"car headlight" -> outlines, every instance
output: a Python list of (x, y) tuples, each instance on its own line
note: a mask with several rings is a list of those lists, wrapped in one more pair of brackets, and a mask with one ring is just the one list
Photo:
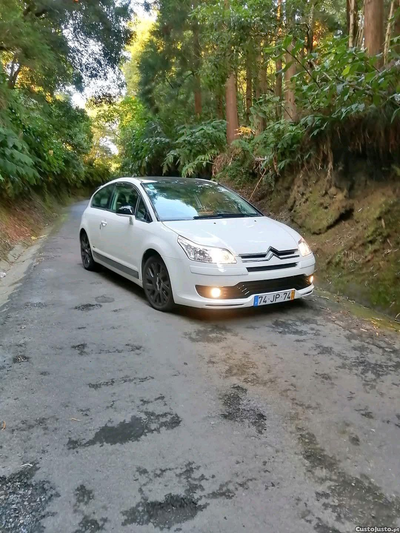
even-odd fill
[(204, 246), (194, 243), (184, 237), (178, 236), (178, 242), (190, 260), (198, 262), (216, 264), (235, 264), (236, 260), (232, 253), (225, 249)]
[(309, 246), (306, 241), (303, 238), (299, 241), (298, 246), (301, 256), (305, 257), (311, 254), (312, 252)]

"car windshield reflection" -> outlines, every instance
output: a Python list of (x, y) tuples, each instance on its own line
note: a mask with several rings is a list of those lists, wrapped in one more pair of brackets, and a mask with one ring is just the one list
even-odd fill
[(161, 221), (172, 221), (254, 217), (262, 216), (262, 214), (237, 194), (216, 183), (204, 181), (187, 179), (188, 180), (168, 180), (142, 184), (158, 216)]

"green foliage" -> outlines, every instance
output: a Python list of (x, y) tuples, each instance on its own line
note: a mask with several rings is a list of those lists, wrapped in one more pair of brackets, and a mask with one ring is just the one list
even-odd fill
[(216, 120), (190, 126), (176, 127), (173, 121), (169, 124), (164, 123), (161, 118), (153, 115), (140, 100), (136, 98), (127, 97), (116, 105), (115, 112), (118, 117), (118, 132), (116, 136), (116, 140), (119, 150), (120, 173), (131, 175), (156, 175), (180, 173), (185, 176), (198, 175), (204, 173), (211, 174), (211, 166), (215, 157), (226, 148), (226, 121)]
[(54, 2), (47, 0), (3, 0), (0, 4), (0, 51), (3, 55), (2, 60), (9, 65), (9, 82), (13, 87), (20, 78), (20, 85), (27, 87), (38, 86), (50, 92), (63, 83), (73, 83), (79, 87), (83, 77), (89, 79), (104, 78), (109, 70), (117, 67), (121, 59), (124, 45), (130, 35), (126, 23), (129, 17), (129, 0), (122, 0), (117, 3), (112, 0), (100, 0), (93, 2), (87, 0)]
[(45, 102), (29, 101), (25, 98), (26, 104), (25, 110), (29, 112), (19, 117), (18, 125), (21, 129), (25, 140), (35, 161), (37, 169), (42, 177), (42, 183), (53, 182), (57, 179), (63, 179), (66, 185), (76, 184), (83, 179), (84, 172), (83, 157), (89, 152), (91, 144), (91, 137), (90, 124), (87, 116), (82, 110), (74, 109), (66, 99), (55, 99), (50, 103)]
[(91, 121), (85, 111), (73, 107), (69, 98), (61, 94), (69, 84), (81, 90), (83, 80), (103, 79), (117, 69), (121, 60), (124, 46), (130, 35), (130, 31), (126, 24), (130, 14), (130, 0), (67, 1), (39, 0), (1, 0), (0, 5), (0, 196), (14, 197), (28, 193), (34, 188), (43, 193), (52, 188), (53, 192), (77, 188), (92, 181), (97, 183), (109, 177), (111, 172), (90, 157), (93, 140)]
[[(258, 117), (263, 117), (268, 125), (260, 135), (252, 135), (234, 142), (222, 174), (233, 180), (241, 182), (260, 176), (271, 183), (288, 168), (299, 167), (313, 160), (320, 164), (321, 158), (332, 158), (339, 154), (353, 153), (362, 154), (367, 158), (374, 158), (373, 164), (390, 163), (395, 169), (399, 162), (400, 107), (398, 65), (394, 57), (382, 68), (376, 68), (376, 58), (368, 56), (365, 51), (348, 47), (346, 38), (328, 38), (322, 41), (311, 54), (304, 54), (305, 42), (297, 38), (295, 46), (290, 52), (299, 72), (293, 77), (296, 102), (299, 118), (297, 122), (290, 122), (286, 119), (276, 120), (276, 113), (281, 101), (274, 94), (265, 94), (252, 108), (252, 122), (255, 130)], [(285, 37), (279, 45), (273, 48), (275, 59), (284, 59), (294, 38), (290, 35)], [(292, 63), (287, 61), (284, 71)]]
[(301, 124), (298, 124), (284, 120), (279, 120), (268, 125), (260, 135), (256, 136), (253, 142), (254, 150), (258, 157), (263, 158), (260, 167), (262, 171), (266, 171), (270, 176), (279, 175), (288, 167), (298, 163), (302, 160), (304, 161), (305, 154), (300, 151), (304, 136), (305, 131)]
[(127, 97), (119, 104), (119, 117), (120, 115), (118, 140), (120, 164), (122, 172), (130, 175), (142, 175), (144, 174), (153, 175), (162, 174), (161, 166), (166, 154), (170, 150), (171, 142), (165, 127), (160, 120), (155, 119), (139, 100)]
[(164, 173), (173, 168), (178, 168), (183, 177), (198, 175), (208, 169), (208, 176), (211, 172), (211, 165), (218, 154), (225, 150), (226, 146), (226, 122), (221, 120), (216, 120), (205, 122), (198, 125), (179, 128), (178, 132), (179, 136), (175, 142), (174, 147), (167, 155), (164, 162)]
[(2, 189), (6, 192), (8, 196), (14, 196), (22, 192), (27, 185), (34, 185), (39, 177), (37, 172), (34, 167), (34, 160), (30, 157), (27, 145), (20, 139), (16, 135), (14, 131), (8, 128), (4, 128), (0, 127), (0, 182)]
[[(376, 68), (377, 58), (367, 56), (366, 51), (353, 48), (349, 49), (345, 38), (330, 38), (322, 42), (312, 54), (305, 55), (299, 62), (299, 71), (295, 78), (296, 101), (298, 106), (308, 113), (302, 121), (310, 131), (310, 135), (314, 136), (338, 123), (344, 122), (354, 117), (359, 118), (377, 110), (391, 113), (390, 122), (394, 121), (400, 109), (400, 102), (397, 94), (400, 89), (398, 67), (395, 61), (391, 61), (383, 68)], [(299, 39), (293, 52), (294, 56), (305, 46)]]
[(86, 171), (86, 159), (91, 148), (92, 138), (90, 119), (83, 110), (73, 108), (67, 98), (58, 97), (48, 101), (42, 98), (35, 98), (18, 91), (13, 91), (12, 98), (7, 109), (0, 114), (0, 195), (14, 197), (29, 192), (31, 188), (56, 191), (79, 187), (82, 183), (87, 182)]
[(89, 157), (85, 162), (85, 166), (83, 179), (78, 186), (83, 187), (87, 187), (91, 188), (95, 186), (99, 186), (105, 183), (111, 179), (110, 165), (108, 161), (98, 160), (100, 159), (94, 159)]
[(255, 177), (256, 169), (256, 158), (253, 152), (253, 138), (242, 138), (234, 141), (230, 147), (227, 153), (223, 154), (216, 159), (215, 171), (217, 179), (226, 179), (240, 186), (247, 182), (251, 179)]
[(274, 187), (276, 177), (289, 168), (298, 165), (311, 155), (305, 154), (302, 145), (304, 141), (305, 130), (302, 125), (289, 122), (284, 120), (269, 123), (265, 130), (259, 135), (249, 135), (234, 141), (231, 146), (230, 150), (224, 161), (223, 167), (219, 172), (217, 176), (226, 178), (240, 185), (258, 176), (262, 176), (267, 183)]

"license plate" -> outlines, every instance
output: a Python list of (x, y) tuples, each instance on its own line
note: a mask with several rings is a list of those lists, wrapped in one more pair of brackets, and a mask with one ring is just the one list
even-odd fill
[(254, 302), (254, 306), (259, 306), (270, 305), (278, 303), (281, 303), (294, 300), (296, 292), (295, 290), (290, 290), (292, 291), (288, 291), (273, 293), (271, 293), (260, 295), (255, 296)]

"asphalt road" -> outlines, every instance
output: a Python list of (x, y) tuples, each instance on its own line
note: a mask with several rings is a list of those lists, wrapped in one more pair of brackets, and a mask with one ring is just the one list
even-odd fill
[(183, 308), (173, 314), (161, 314), (149, 308), (140, 289), (109, 272), (89, 273), (81, 268), (77, 232), (83, 204), (74, 206), (66, 223), (47, 240), (24, 278), (0, 313), (0, 428), (0, 516), (0, 531), (65, 533), (104, 532), (148, 533), (162, 530), (203, 533), (353, 532), (357, 526), (400, 526), (400, 345), (397, 334), (380, 332), (322, 298), (260, 310), (208, 313)]

